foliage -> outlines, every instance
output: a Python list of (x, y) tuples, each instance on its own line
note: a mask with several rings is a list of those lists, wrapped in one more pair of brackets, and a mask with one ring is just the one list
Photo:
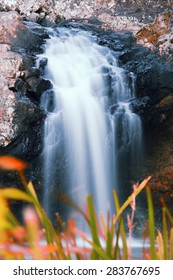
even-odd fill
[[(76, 227), (74, 221), (71, 219), (65, 224), (58, 213), (57, 216), (58, 227), (55, 229), (43, 209), (38, 199), (35, 191), (32, 182), (27, 182), (23, 171), (27, 164), (10, 156), (0, 157), (0, 168), (17, 170), (23, 189), (11, 188), (0, 188), (0, 259), (51, 259), (66, 260), (75, 259), (79, 260), (92, 259), (112, 260), (117, 259), (131, 259), (130, 244), (127, 240), (127, 235), (125, 229), (123, 215), (125, 209), (130, 205), (132, 210), (131, 215), (128, 215), (129, 241), (132, 237), (133, 221), (135, 210), (135, 201), (140, 192), (146, 187), (150, 177), (146, 179), (139, 185), (135, 185), (133, 192), (124, 203), (121, 207), (119, 201), (116, 191), (113, 189), (113, 195), (116, 213), (111, 217), (109, 212), (106, 219), (102, 213), (98, 216), (95, 209), (92, 196), (88, 194), (87, 201), (87, 210), (85, 211), (66, 198), (61, 199), (70, 205), (80, 212), (88, 226), (90, 234), (83, 232)], [(150, 246), (149, 250), (143, 249), (145, 259), (173, 259), (173, 217), (163, 201), (162, 202), (162, 214), (163, 226), (162, 231), (155, 232), (154, 211), (150, 190), (147, 186), (148, 213), (149, 223), (149, 235), (144, 238), (149, 238)], [(26, 201), (29, 205), (23, 210), (24, 224), (20, 224), (12, 212), (9, 205), (10, 200)], [(83, 241), (85, 245), (79, 247), (79, 240)]]

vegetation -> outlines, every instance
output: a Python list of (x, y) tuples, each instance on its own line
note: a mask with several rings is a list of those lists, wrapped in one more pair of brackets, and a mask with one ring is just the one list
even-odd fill
[[(112, 260), (119, 259), (131, 259), (130, 242), (132, 238), (133, 228), (133, 221), (135, 210), (136, 198), (145, 187), (147, 192), (149, 233), (145, 235), (145, 239), (149, 240), (150, 248), (143, 248), (143, 259), (173, 259), (173, 217), (163, 201), (162, 202), (162, 231), (155, 231), (154, 212), (150, 189), (147, 185), (151, 177), (146, 179), (139, 185), (135, 185), (133, 192), (124, 203), (121, 207), (120, 205), (116, 191), (113, 189), (113, 195), (116, 213), (112, 218), (108, 212), (106, 219), (102, 213), (98, 216), (95, 209), (91, 194), (87, 198), (87, 210), (85, 211), (66, 198), (66, 202), (79, 211), (88, 225), (91, 234), (84, 233), (76, 227), (74, 221), (71, 219), (65, 224), (58, 213), (57, 218), (58, 227), (54, 228), (37, 198), (32, 182), (27, 182), (23, 172), (27, 164), (15, 158), (5, 156), (0, 158), (0, 168), (10, 170), (17, 170), (23, 189), (21, 190), (13, 187), (0, 189), (0, 259), (11, 259), (15, 260), (24, 259), (49, 259), (68, 260), (75, 259), (79, 260), (92, 259)], [(24, 223), (20, 224), (11, 210), (9, 204), (10, 200), (26, 201), (28, 205), (23, 211)], [(127, 217), (129, 231), (128, 238), (125, 229), (123, 215), (124, 211), (130, 204), (132, 213)], [(85, 245), (79, 246), (78, 240), (82, 240)]]

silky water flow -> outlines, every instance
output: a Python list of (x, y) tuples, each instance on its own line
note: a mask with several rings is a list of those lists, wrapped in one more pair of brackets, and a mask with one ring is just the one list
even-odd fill
[(118, 58), (118, 53), (114, 52), (105, 46), (100, 46), (97, 42), (97, 37), (88, 32), (74, 29), (58, 28), (51, 37), (47, 40), (43, 54), (39, 55), (37, 63), (39, 64), (43, 59), (47, 59), (45, 78), (51, 80), (54, 88), (44, 93), (42, 100), (42, 105), (48, 113), (45, 123), (44, 148), (44, 168), (45, 172), (44, 183), (44, 192), (43, 205), (45, 209), (50, 217), (56, 212), (53, 205), (53, 199), (58, 206), (57, 195), (65, 190), (67, 196), (74, 200), (78, 205), (83, 207), (86, 203), (86, 196), (90, 193), (92, 193), (97, 211), (107, 212), (108, 208), (111, 212), (113, 207), (112, 194), (112, 188), (118, 188), (119, 180), (119, 172), (125, 173), (124, 168), (137, 164), (137, 159), (141, 149), (141, 141), (142, 135), (141, 122), (139, 116), (133, 113), (130, 108), (129, 102), (135, 95), (135, 76), (131, 73), (127, 74), (124, 69), (119, 66)]

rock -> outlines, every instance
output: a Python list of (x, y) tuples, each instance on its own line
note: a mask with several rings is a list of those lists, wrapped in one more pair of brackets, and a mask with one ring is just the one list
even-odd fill
[(47, 58), (41, 58), (43, 59), (39, 60), (39, 69), (42, 75), (44, 72), (45, 68), (47, 64)]
[(15, 108), (16, 101), (15, 96), (13, 92), (9, 90), (8, 86), (8, 82), (3, 75), (0, 75), (0, 146), (7, 146), (15, 137), (16, 128), (14, 127), (13, 123), (13, 119)]
[[(35, 64), (34, 51), (40, 51), (40, 45), (42, 44), (45, 37), (45, 30), (38, 25), (32, 23), (32, 28), (30, 28), (31, 24), (24, 24), (21, 22), (21, 18), (18, 13), (14, 11), (15, 12), (1, 12), (0, 15), (0, 154), (9, 152), (9, 147), (12, 143), (19, 143), (17, 139), (28, 139), (27, 142), (31, 142), (30, 149), (32, 145), (32, 150), (36, 150), (37, 143), (32, 141), (38, 134), (40, 124), (43, 114), (38, 105), (34, 104), (27, 96), (31, 94), (33, 98), (39, 102), (39, 98), (45, 89), (51, 88), (51, 83), (39, 77), (40, 73), (39, 69), (36, 69)], [(27, 152), (29, 148), (26, 143), (25, 147), (26, 151), (23, 150), (23, 155), (27, 156)], [(33, 131), (29, 138), (28, 131), (32, 131), (32, 127), (36, 127)], [(20, 151), (19, 147), (15, 144), (15, 151)]]
[[(167, 97), (172, 95), (173, 89), (173, 69), (172, 65), (165, 60), (159, 56), (158, 52), (153, 52), (148, 49), (138, 45), (134, 45), (131, 49), (120, 55), (120, 59), (123, 64), (123, 67), (128, 71), (135, 73), (136, 77), (136, 94), (138, 98), (142, 101), (142, 108), (138, 102), (135, 109), (134, 101), (132, 105), (136, 113), (137, 106), (140, 113), (145, 123), (148, 127), (153, 126), (158, 126), (163, 119), (163, 106), (166, 112), (168, 111), (168, 105), (166, 104), (162, 106), (162, 109), (158, 109), (158, 104)], [(150, 100), (144, 107), (143, 100)], [(141, 110), (143, 107), (143, 113)]]
[(169, 34), (173, 32), (171, 26), (171, 13), (169, 12), (165, 12), (165, 13), (157, 15), (157, 16), (154, 22), (141, 28), (137, 33), (136, 35), (137, 39), (137, 43), (148, 47), (153, 50), (159, 47), (159, 51), (161, 54), (169, 52), (168, 50), (170, 45), (169, 38), (167, 37), (172, 36)]
[(8, 15), (7, 12), (0, 12), (0, 42), (3, 43), (10, 44), (11, 42), (11, 38), (16, 38), (17, 36), (17, 30), (23, 28), (23, 24), (21, 22), (21, 18), (19, 14), (15, 11), (12, 11), (8, 12)]
[(30, 78), (26, 78), (26, 81), (29, 86), (29, 88), (27, 90), (28, 95), (38, 100), (39, 102), (40, 100), (40, 99), (43, 93), (48, 90), (52, 88), (53, 87), (51, 82), (48, 80), (46, 80), (42, 78), (32, 77), (28, 77)]
[(23, 60), (20, 54), (18, 54), (14, 52), (9, 51), (9, 45), (4, 44), (0, 44), (0, 73), (8, 80), (8, 84), (9, 88), (14, 86), (15, 78), (16, 80), (17, 76), (16, 73), (18, 73), (23, 70)]
[(171, 166), (163, 168), (163, 166), (159, 171), (159, 172), (152, 174), (152, 179), (150, 183), (151, 188), (155, 191), (162, 193), (162, 198), (164, 198), (166, 196), (172, 197), (173, 195), (173, 167)]
[(145, 141), (146, 153), (144, 162), (143, 173), (143, 177), (150, 175), (153, 177), (150, 183), (151, 188), (155, 191), (160, 192), (162, 197), (169, 196), (173, 194), (172, 172), (173, 160), (173, 145), (172, 141), (173, 133), (173, 115), (172, 111), (173, 107), (172, 103), (172, 108), (167, 115), (165, 121), (163, 115), (163, 120), (159, 126), (152, 127), (152, 129), (148, 129), (145, 133)]
[[(29, 52), (34, 56), (37, 54), (42, 52), (43, 51), (41, 47), (42, 43), (43, 45), (44, 39), (48, 39), (48, 34), (46, 30), (38, 24), (31, 22), (23, 22), (22, 26), (21, 27), (17, 29), (16, 36), (10, 39), (10, 42), (12, 46), (12, 49), (17, 52), (22, 54), (23, 57), (26, 52), (28, 59), (31, 60), (31, 56), (29, 57)], [(33, 61), (31, 66), (33, 67), (34, 65), (34, 61)]]
[(18, 135), (20, 135), (27, 130), (28, 124), (38, 121), (42, 116), (43, 114), (39, 108), (27, 97), (22, 95), (23, 94), (16, 93), (16, 99), (17, 103), (15, 109), (13, 120), (13, 121), (17, 127), (18, 131)]
[(133, 112), (138, 114), (142, 116), (147, 111), (148, 114), (149, 109), (151, 106), (151, 99), (147, 96), (145, 97), (139, 98), (135, 98), (131, 100), (129, 100), (130, 104), (130, 107)]
[(39, 14), (34, 12), (30, 12), (32, 13), (26, 18), (31, 22), (37, 22), (39, 18)]
[(16, 30), (21, 24), (19, 20), (19, 15), (15, 12), (9, 12), (7, 17), (7, 13), (1, 11), (0, 16), (0, 146), (6, 146), (12, 141), (13, 141), (16, 136), (16, 127), (13, 123), (14, 111), (15, 113), (16, 100), (14, 92), (9, 89), (14, 86), (15, 80), (17, 75), (23, 68), (23, 60), (20, 54), (11, 51), (10, 40), (11, 36), (16, 36)]

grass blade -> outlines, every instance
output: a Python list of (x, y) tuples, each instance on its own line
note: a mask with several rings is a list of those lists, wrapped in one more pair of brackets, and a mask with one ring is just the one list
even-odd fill
[(170, 259), (173, 260), (173, 228), (171, 228), (170, 233)]
[(168, 254), (168, 232), (167, 228), (166, 215), (166, 209), (164, 206), (162, 209), (162, 219), (163, 235), (163, 240), (164, 256), (164, 260), (167, 260)]
[(160, 231), (158, 231), (157, 241), (158, 245), (158, 257), (160, 260), (164, 259), (164, 244), (163, 237)]
[(151, 176), (149, 176), (149, 177), (142, 181), (142, 182), (138, 187), (128, 198), (120, 208), (115, 217), (113, 222), (114, 224), (115, 225), (118, 219), (122, 214), (124, 210), (128, 207), (133, 200), (134, 194), (136, 198), (142, 190), (146, 187), (148, 183), (151, 178)]
[[(128, 259), (128, 251), (127, 242), (125, 229), (123, 220), (121, 218), (120, 220), (121, 216), (120, 216), (119, 220), (120, 226), (120, 230), (123, 246), (123, 259)], [(115, 190), (113, 190), (113, 194), (115, 206), (117, 213), (120, 209), (120, 206), (118, 196)]]
[(151, 192), (149, 188), (149, 187), (146, 188), (147, 194), (148, 210), (149, 227), (149, 231), (150, 245), (150, 249), (151, 259), (155, 260), (157, 259), (155, 245), (155, 230), (154, 213), (153, 205), (152, 201)]
[[(87, 200), (88, 202), (88, 207), (89, 217), (91, 233), (93, 241), (93, 245), (94, 243), (98, 248), (100, 247), (101, 249), (101, 245), (98, 237), (97, 224), (96, 217), (96, 213), (93, 202), (93, 199), (91, 195), (89, 195)], [(99, 257), (98, 253), (95, 253), (93, 257), (97, 259), (99, 258)]]

